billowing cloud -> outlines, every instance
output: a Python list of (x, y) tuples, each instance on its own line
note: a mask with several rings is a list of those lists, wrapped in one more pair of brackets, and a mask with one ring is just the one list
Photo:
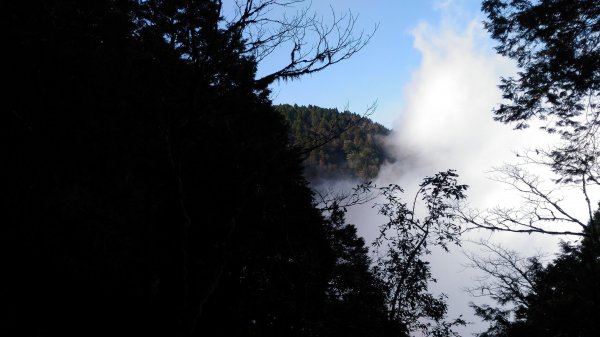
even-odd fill
[[(397, 183), (405, 188), (407, 198), (413, 194), (423, 177), (453, 168), (459, 173), (461, 182), (470, 185), (468, 193), (471, 205), (482, 209), (499, 205), (513, 205), (519, 202), (519, 196), (502, 184), (490, 179), (489, 170), (507, 163), (513, 163), (517, 159), (515, 151), (543, 146), (556, 140), (535, 127), (520, 132), (493, 120), (492, 110), (503, 99), (497, 86), (500, 77), (512, 74), (516, 71), (515, 64), (497, 55), (479, 20), (473, 20), (463, 29), (456, 28), (450, 19), (435, 27), (424, 22), (413, 30), (414, 46), (422, 55), (421, 65), (413, 74), (410, 82), (403, 90), (406, 102), (405, 108), (399, 112), (393, 133), (387, 140), (391, 154), (397, 158), (397, 162), (388, 164), (383, 167), (377, 180), (377, 184)], [(471, 282), (476, 272), (463, 267), (466, 261), (460, 249), (455, 249), (451, 254), (435, 253), (431, 258), (433, 273), (440, 282), (432, 287), (449, 295), (450, 315), (455, 317), (462, 313), (468, 320), (477, 321), (468, 305), (472, 299), (462, 290)], [(539, 235), (502, 234), (494, 234), (494, 240), (533, 255), (535, 249), (555, 250), (557, 239)], [(376, 214), (366, 206), (350, 210), (350, 220), (357, 224), (369, 242), (376, 234)], [(481, 331), (481, 324), (465, 328), (464, 333)], [(479, 233), (474, 236), (490, 236), (490, 233)]]
[(399, 117), (394, 127), (395, 133), (388, 139), (393, 155), (398, 157), (399, 163), (384, 167), (381, 174), (383, 180), (411, 181), (428, 174), (450, 168), (458, 170), (465, 182), (471, 186), (471, 193), (489, 199), (490, 183), (483, 173), (493, 167), (512, 160), (516, 156), (512, 151), (525, 146), (535, 146), (547, 141), (548, 136), (534, 129), (519, 132), (492, 120), (492, 109), (502, 100), (497, 86), (500, 76), (514, 72), (514, 65), (506, 59), (495, 54), (479, 22), (473, 20), (464, 31), (458, 31), (448, 24), (443, 23), (437, 28), (422, 22), (413, 32), (415, 48), (421, 52), (422, 60), (420, 68), (414, 72), (411, 82), (404, 88), (407, 103), (405, 109), (399, 112)]

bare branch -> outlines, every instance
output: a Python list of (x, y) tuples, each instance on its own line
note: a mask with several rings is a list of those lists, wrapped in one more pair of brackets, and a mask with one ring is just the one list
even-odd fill
[(377, 198), (380, 194), (375, 185), (370, 182), (365, 182), (367, 183), (358, 184), (349, 191), (340, 191), (332, 188), (324, 189), (314, 189), (316, 207), (323, 212), (331, 211), (338, 208), (345, 209), (353, 206), (365, 204)]
[(268, 0), (256, 1), (248, 0), (236, 2), (237, 12), (235, 18), (229, 22), (226, 29), (244, 37), (245, 41), (243, 53), (254, 57), (256, 61), (261, 61), (278, 49), (289, 48), (289, 61), (279, 69), (257, 80), (258, 84), (265, 86), (277, 80), (292, 80), (304, 75), (317, 72), (349, 58), (362, 49), (369, 41), (377, 29), (377, 25), (369, 34), (363, 31), (356, 33), (357, 16), (350, 11), (340, 14), (331, 9), (330, 24), (315, 14), (310, 14), (310, 5), (297, 11), (289, 18), (285, 12), (280, 18), (274, 18), (273, 11), (291, 9), (306, 2), (302, 0), (290, 0), (284, 1)]
[[(495, 231), (503, 231), (517, 233), (537, 233), (555, 235), (565, 235), (586, 236), (588, 232), (584, 231), (592, 216), (593, 202), (589, 192), (590, 186), (597, 188), (595, 184), (590, 185), (589, 180), (585, 175), (578, 181), (572, 181), (568, 184), (564, 182), (560, 184), (546, 181), (550, 188), (542, 188), (542, 180), (540, 176), (532, 174), (524, 169), (522, 165), (506, 165), (493, 171), (496, 175), (492, 179), (503, 183), (519, 193), (522, 201), (518, 207), (496, 207), (483, 211), (471, 209), (462, 204), (456, 211), (469, 229), (485, 229)], [(586, 204), (587, 215), (582, 218), (563, 206), (563, 201), (562, 191), (567, 190), (579, 190)], [(578, 226), (581, 230), (566, 228), (569, 224)], [(532, 164), (527, 158), (525, 164)], [(539, 166), (540, 161), (533, 163)]]
[(477, 255), (473, 253), (464, 253), (470, 262), (467, 267), (474, 268), (484, 273), (475, 279), (477, 283), (474, 287), (470, 287), (465, 289), (471, 296), (478, 297), (490, 297), (502, 305), (510, 303), (516, 306), (528, 307), (527, 296), (534, 292), (534, 280), (535, 274), (542, 265), (542, 261), (547, 257), (545, 255), (539, 254), (533, 257), (526, 258), (521, 256), (515, 251), (507, 249), (499, 245), (493, 244), (483, 240), (475, 243), (484, 248), (485, 255)]

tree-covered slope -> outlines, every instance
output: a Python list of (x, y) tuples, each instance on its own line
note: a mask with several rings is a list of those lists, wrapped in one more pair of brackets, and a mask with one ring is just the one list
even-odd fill
[(342, 177), (356, 178), (366, 180), (374, 178), (383, 162), (387, 159), (382, 140), (391, 131), (380, 124), (376, 123), (365, 117), (349, 112), (340, 112), (336, 109), (324, 108), (312, 105), (302, 106), (285, 104), (276, 106), (277, 110), (281, 112), (289, 123), (291, 142), (304, 149), (306, 153), (305, 166), (305, 173), (308, 179), (312, 181)]

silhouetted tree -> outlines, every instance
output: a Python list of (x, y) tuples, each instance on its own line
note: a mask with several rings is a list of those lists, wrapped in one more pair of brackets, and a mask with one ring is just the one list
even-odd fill
[[(593, 195), (590, 190), (598, 187), (583, 178), (578, 181), (563, 182), (559, 184), (549, 179), (545, 180), (538, 175), (527, 170), (525, 164), (538, 164), (525, 161), (517, 164), (507, 164), (491, 171), (495, 174), (492, 178), (506, 185), (511, 189), (518, 192), (522, 201), (515, 207), (506, 207), (498, 206), (485, 210), (471, 209), (464, 204), (456, 208), (462, 220), (466, 224), (466, 228), (529, 234), (534, 233), (556, 235), (589, 236), (594, 233), (585, 230), (588, 226), (594, 205), (591, 198)], [(587, 212), (582, 214), (574, 211), (572, 205), (565, 205), (563, 191), (578, 191)]]
[(258, 62), (263, 60), (276, 50), (286, 49), (289, 57), (280, 68), (256, 80), (259, 86), (267, 85), (277, 80), (293, 80), (305, 75), (317, 72), (351, 57), (366, 45), (376, 30), (377, 26), (369, 34), (362, 31), (357, 34), (355, 26), (358, 18), (350, 12), (339, 14), (332, 10), (330, 22), (326, 22), (315, 13), (311, 14), (309, 5), (297, 10), (295, 14), (290, 16), (273, 17), (268, 14), (275, 9), (297, 8), (296, 6), (305, 4), (306, 0), (235, 0), (235, 16), (226, 24), (228, 34), (239, 37), (243, 43), (243, 51), (245, 55), (250, 55)]
[(483, 248), (487, 256), (481, 256), (470, 252), (467, 256), (470, 261), (469, 267), (477, 269), (484, 274), (476, 279), (477, 285), (466, 289), (472, 297), (488, 297), (503, 305), (511, 304), (517, 306), (527, 306), (527, 296), (533, 291), (536, 275), (543, 267), (543, 255), (539, 255), (531, 257), (523, 257), (516, 251), (507, 249), (498, 244), (493, 244), (485, 241), (481, 241), (477, 243)]
[[(417, 332), (430, 336), (452, 336), (457, 334), (452, 330), (454, 326), (466, 324), (461, 318), (450, 321), (446, 320), (447, 306), (444, 294), (436, 297), (428, 291), (429, 283), (435, 281), (431, 274), (429, 263), (423, 258), (431, 253), (431, 247), (437, 247), (447, 251), (450, 244), (459, 244), (461, 229), (456, 217), (453, 205), (465, 198), (466, 185), (458, 184), (457, 175), (452, 169), (424, 179), (414, 197), (413, 202), (404, 203), (398, 194), (404, 192), (397, 184), (380, 188), (385, 201), (379, 208), (379, 212), (387, 218), (387, 223), (380, 226), (380, 234), (374, 243), (378, 257), (376, 261), (376, 271), (385, 286), (389, 322), (401, 326), (406, 335)], [(422, 202), (421, 209), (418, 209), (418, 202)]]
[[(597, 336), (598, 308), (600, 304), (600, 291), (598, 287), (600, 280), (600, 248), (598, 238), (587, 237), (577, 244), (562, 243), (562, 251), (556, 259), (543, 268), (538, 259), (528, 259), (528, 263), (521, 263), (516, 253), (494, 247), (494, 251), (498, 254), (496, 258), (490, 258), (491, 263), (477, 263), (486, 261), (475, 259), (477, 267), (484, 270), (494, 281), (481, 284), (485, 289), (491, 292), (500, 305), (512, 303), (514, 307), (473, 306), (477, 315), (490, 323), (490, 329), (478, 335), (483, 337), (500, 336), (512, 337), (521, 336)], [(593, 220), (587, 228), (597, 227), (600, 222), (600, 213), (596, 212)]]
[[(255, 16), (280, 2), (246, 2), (248, 11), (234, 22), (224, 23), (221, 17), (221, 1), (47, 1), (3, 3), (9, 29), (7, 115), (11, 144), (6, 167), (9, 173), (7, 225), (2, 227), (2, 261), (6, 268), (0, 295), (4, 314), (0, 328), (8, 335), (46, 336), (130, 334), (135, 335), (201, 335), (205, 334), (278, 336), (315, 335), (323, 331), (323, 312), (335, 259), (325, 222), (303, 177), (299, 152), (289, 142), (284, 120), (270, 105), (268, 83), (317, 71), (352, 55), (367, 41), (351, 38), (353, 18), (339, 44), (326, 47), (313, 56), (294, 56), (290, 66), (267, 78), (256, 79), (257, 58), (248, 43), (260, 46), (262, 42), (248, 39), (244, 30), (256, 23)], [(333, 41), (326, 32), (320, 36)]]
[[(598, 104), (600, 89), (600, 49), (597, 41), (600, 36), (600, 6), (598, 2), (586, 0), (577, 1), (555, 0), (541, 1), (519, 0), (485, 0), (481, 7), (488, 17), (485, 26), (493, 38), (499, 42), (497, 50), (501, 55), (510, 57), (516, 61), (520, 69), (516, 77), (503, 78), (500, 87), (506, 100), (494, 112), (496, 120), (506, 123), (514, 123), (517, 129), (525, 128), (533, 118), (546, 121), (542, 128), (551, 133), (559, 133), (562, 138), (561, 142), (548, 148), (537, 148), (517, 154), (521, 162), (514, 165), (506, 165), (496, 170), (498, 179), (521, 193), (524, 202), (517, 208), (497, 208), (483, 212), (470, 210), (463, 212), (464, 220), (475, 227), (514, 232), (562, 235), (595, 236), (590, 231), (584, 230), (593, 216), (593, 210), (597, 201), (593, 200), (593, 190), (597, 190), (600, 185), (599, 175), (600, 171), (598, 134), (600, 110)], [(560, 194), (562, 189), (576, 189), (581, 192), (587, 211), (585, 218), (566, 208)], [(544, 181), (538, 175), (526, 170), (525, 165), (551, 170), (558, 175), (555, 179)], [(576, 224), (576, 229), (564, 228), (570, 224)]]
[(533, 117), (543, 118), (554, 118), (558, 127), (569, 126), (577, 129), (583, 121), (574, 119), (582, 114), (590, 114), (595, 124), (598, 112), (596, 102), (600, 88), (600, 51), (597, 40), (600, 34), (600, 6), (597, 1), (591, 0), (570, 1), (566, 0), (533, 1), (529, 0), (485, 0), (481, 7), (488, 17), (485, 26), (494, 38), (500, 43), (496, 50), (501, 54), (516, 60), (521, 70), (516, 78), (503, 79), (501, 87), (504, 97), (510, 101), (503, 104), (495, 111), (496, 119), (506, 123), (517, 122), (517, 128), (527, 127), (526, 121)]
[(516, 128), (524, 128), (533, 117), (550, 121), (544, 128), (549, 132), (559, 132), (566, 141), (553, 149), (540, 149), (549, 161), (544, 160), (556, 172), (560, 174), (562, 182), (586, 180), (598, 185), (598, 151), (597, 130), (600, 125), (600, 110), (598, 104), (600, 89), (600, 48), (598, 44), (600, 33), (600, 6), (597, 1), (591, 0), (570, 1), (566, 0), (533, 1), (527, 0), (485, 0), (481, 7), (488, 17), (485, 25), (492, 37), (500, 43), (496, 49), (500, 54), (516, 60), (520, 70), (516, 78), (503, 78), (500, 87), (507, 102), (502, 104), (494, 111), (495, 119), (507, 123), (516, 123)]
[[(369, 183), (358, 185), (349, 193), (318, 194), (320, 201), (319, 207), (330, 213), (330, 221), (334, 223), (343, 223), (343, 212), (348, 207), (375, 201), (374, 206), (387, 221), (379, 226), (380, 234), (373, 243), (375, 256), (372, 274), (364, 279), (374, 280), (380, 292), (369, 292), (376, 297), (367, 297), (384, 303), (383, 311), (372, 311), (368, 318), (375, 318), (384, 324), (370, 330), (374, 333), (386, 336), (408, 336), (418, 333), (429, 336), (456, 336), (455, 327), (466, 324), (460, 317), (452, 320), (447, 319), (446, 295), (435, 296), (428, 290), (430, 283), (436, 281), (432, 276), (429, 264), (425, 259), (433, 247), (448, 251), (450, 245), (460, 243), (461, 230), (456, 211), (455, 204), (464, 199), (467, 186), (458, 183), (457, 175), (452, 169), (424, 179), (410, 202), (404, 202), (402, 198), (403, 188), (394, 184), (382, 187)], [(352, 288), (339, 288), (340, 281), (333, 283), (340, 299), (353, 292)], [(364, 275), (364, 264), (351, 264), (344, 258), (349, 269)], [(337, 226), (339, 232), (355, 236), (355, 229), (351, 226)], [(354, 250), (355, 254), (361, 251), (363, 244), (361, 239)], [(367, 322), (357, 319), (351, 321), (362, 322), (368, 326), (372, 326), (372, 320)], [(381, 307), (377, 305), (371, 306), (370, 311)], [(338, 242), (346, 245), (347, 239)], [(350, 256), (348, 252), (341, 257)]]
[(372, 262), (369, 256), (369, 250), (362, 238), (358, 237), (356, 227), (345, 222), (345, 208), (334, 202), (328, 209), (328, 232), (335, 261), (328, 284), (327, 297), (324, 313), (324, 336), (378, 336), (399, 335), (401, 331), (399, 327), (389, 326), (387, 319), (387, 309), (385, 299), (385, 292), (383, 283), (372, 270)]
[[(481, 7), (487, 15), (486, 28), (499, 43), (498, 52), (515, 60), (520, 69), (516, 77), (503, 78), (500, 87), (507, 102), (500, 105), (494, 112), (496, 120), (506, 123), (515, 123), (517, 129), (528, 127), (528, 122), (535, 118), (545, 121), (543, 127), (548, 133), (559, 133), (563, 141), (554, 147), (529, 150), (517, 155), (523, 160), (518, 165), (507, 165), (499, 169), (500, 179), (522, 193), (523, 203), (517, 208), (496, 208), (487, 212), (463, 212), (464, 219), (479, 228), (526, 233), (563, 234), (579, 236), (582, 240), (580, 245), (563, 244), (560, 256), (544, 268), (539, 257), (523, 258), (516, 253), (497, 246), (487, 246), (495, 256), (490, 258), (471, 257), (473, 264), (487, 275), (480, 285), (472, 290), (493, 297), (502, 307), (473, 305), (477, 314), (490, 324), (490, 328), (479, 336), (592, 336), (594, 332), (589, 323), (597, 319), (598, 295), (597, 248), (599, 241), (597, 224), (598, 216), (592, 212), (597, 203), (592, 198), (591, 189), (598, 187), (598, 143), (597, 130), (600, 125), (598, 104), (600, 76), (600, 52), (598, 41), (600, 34), (600, 7), (597, 1), (575, 1), (485, 0)], [(568, 210), (562, 202), (560, 191), (562, 187), (579, 189), (587, 207), (587, 219)], [(537, 165), (550, 169), (559, 176), (549, 188), (538, 176), (523, 169), (523, 164)], [(578, 229), (570, 229), (553, 225), (576, 224)], [(582, 307), (574, 305), (579, 300)]]

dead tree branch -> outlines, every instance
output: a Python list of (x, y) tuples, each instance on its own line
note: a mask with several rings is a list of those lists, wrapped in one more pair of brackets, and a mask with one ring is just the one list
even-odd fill
[[(377, 24), (371, 32), (356, 31), (357, 16), (350, 11), (340, 14), (331, 9), (330, 19), (326, 20), (310, 12), (310, 6), (298, 9), (289, 17), (286, 11), (306, 2), (302, 0), (263, 0), (259, 1), (249, 0), (243, 1), (236, 1), (236, 16), (227, 24), (227, 30), (244, 38), (243, 53), (252, 57), (259, 62), (263, 60), (277, 50), (288, 49), (289, 59), (280, 68), (256, 80), (259, 85), (266, 86), (275, 81), (282, 80), (292, 80), (304, 75), (317, 72), (351, 57), (362, 49), (370, 40), (377, 29)], [(275, 12), (283, 12), (278, 18)]]

